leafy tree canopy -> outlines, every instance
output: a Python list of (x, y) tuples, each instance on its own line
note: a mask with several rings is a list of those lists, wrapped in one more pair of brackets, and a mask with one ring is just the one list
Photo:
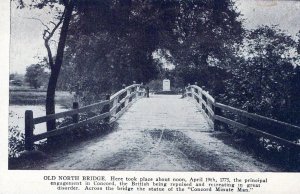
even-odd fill
[(30, 86), (35, 88), (36, 89), (42, 86), (42, 85), (46, 85), (47, 81), (47, 80), (49, 76), (47, 72), (45, 72), (45, 70), (43, 66), (39, 64), (32, 64), (26, 68), (25, 81), (28, 82)]

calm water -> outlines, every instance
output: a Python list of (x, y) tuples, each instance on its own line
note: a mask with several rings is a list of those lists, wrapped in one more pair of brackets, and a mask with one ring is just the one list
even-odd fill
[[(42, 105), (11, 105), (9, 108), (9, 127), (16, 126), (21, 130), (24, 131), (24, 127), (25, 123), (24, 119), (25, 111), (28, 110), (32, 110), (33, 112), (33, 116), (34, 118), (38, 117), (43, 116), (46, 114), (45, 107)], [(46, 132), (46, 123), (36, 124), (35, 127), (34, 134), (38, 134), (44, 132)], [(66, 111), (67, 109), (63, 107), (58, 105), (57, 107), (56, 105), (56, 113)]]

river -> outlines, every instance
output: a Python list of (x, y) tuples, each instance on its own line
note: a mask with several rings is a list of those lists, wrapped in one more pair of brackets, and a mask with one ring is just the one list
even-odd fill
[[(16, 127), (20, 130), (24, 131), (24, 127), (25, 123), (24, 119), (25, 111), (28, 110), (32, 110), (34, 118), (42, 116), (44, 116), (46, 112), (45, 110), (45, 106), (41, 105), (12, 105), (10, 106), (9, 107), (9, 127)], [(46, 132), (46, 123), (36, 124), (35, 127), (34, 134), (38, 134), (41, 133)], [(56, 108), (56, 112), (62, 112), (67, 110), (69, 110), (59, 105), (57, 105)]]

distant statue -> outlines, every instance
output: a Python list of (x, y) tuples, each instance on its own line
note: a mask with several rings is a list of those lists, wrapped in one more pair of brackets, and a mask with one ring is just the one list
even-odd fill
[(163, 82), (163, 91), (171, 91), (170, 86), (170, 80), (168, 79), (164, 79)]

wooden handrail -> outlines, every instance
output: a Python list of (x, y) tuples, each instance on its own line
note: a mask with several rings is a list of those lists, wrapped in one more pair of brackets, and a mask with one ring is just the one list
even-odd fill
[(275, 140), (279, 142), (284, 145), (298, 149), (300, 152), (300, 145), (282, 138), (260, 130), (254, 128), (240, 123), (227, 118), (216, 115), (215, 118), (215, 119), (233, 126), (248, 132), (252, 134), (257, 135), (271, 139)]
[[(253, 134), (258, 136), (265, 137), (278, 142), (289, 147), (295, 148), (300, 151), (300, 145), (295, 143), (291, 141), (266, 132), (233, 120), (226, 118), (226, 115), (222, 114), (223, 111), (227, 111), (235, 114), (239, 116), (243, 116), (244, 118), (251, 119), (254, 121), (275, 126), (275, 125), (280, 126), (287, 130), (288, 132), (300, 134), (300, 127), (287, 123), (266, 117), (235, 108), (230, 106), (219, 103), (206, 91), (200, 87), (196, 85), (188, 85), (186, 89), (184, 96), (190, 96), (195, 99), (198, 99), (197, 102), (202, 105), (201, 109), (205, 110), (204, 114), (209, 123), (212, 123), (212, 127), (216, 128), (216, 121), (222, 122)], [(204, 95), (205, 99), (202, 99)]]
[(194, 88), (198, 89), (201, 93), (202, 94), (213, 103), (215, 102), (215, 99), (208, 93), (209, 92), (202, 89), (202, 88), (196, 85), (191, 85), (187, 87), (190, 88)]
[[(104, 101), (98, 102), (84, 107), (78, 108), (78, 103), (73, 103), (73, 110), (70, 110), (59, 113), (33, 118), (33, 113), (30, 109), (25, 112), (25, 150), (33, 150), (33, 146), (34, 142), (47, 138), (62, 134), (77, 128), (85, 125), (92, 122), (99, 121), (110, 123), (114, 122), (118, 118), (119, 118), (124, 111), (139, 97), (145, 97), (145, 91), (142, 84), (135, 84), (135, 81), (134, 84), (126, 87), (117, 92), (111, 96), (108, 95)], [(55, 119), (63, 118), (69, 116), (73, 116), (73, 124), (39, 134), (35, 135), (33, 133), (35, 123), (36, 124), (43, 123)], [(100, 114), (82, 121), (79, 121), (79, 113), (89, 112), (97, 108), (97, 112), (100, 112)], [(119, 112), (115, 110), (120, 109)], [(109, 118), (113, 117), (113, 119)]]
[(46, 132), (36, 135), (33, 136), (33, 141), (37, 141), (54, 136), (62, 134), (72, 130), (73, 129), (81, 127), (89, 123), (94, 122), (98, 120), (101, 120), (105, 118), (109, 117), (110, 114), (108, 113), (104, 113), (99, 115), (98, 115), (80, 122), (62, 127), (51, 131)]
[(245, 117), (248, 118), (252, 119), (256, 121), (267, 123), (273, 125), (280, 125), (286, 128), (286, 129), (296, 133), (300, 134), (300, 127), (287, 123), (273, 119), (259, 115), (242, 110), (229, 106), (220, 103), (216, 103), (215, 106), (216, 107), (220, 108), (223, 110), (229, 111)]
[(80, 108), (63, 112), (58, 113), (54, 114), (51, 114), (46, 116), (38, 117), (33, 119), (34, 124), (38, 124), (41, 123), (49, 121), (47, 120), (57, 119), (65, 117), (74, 115), (75, 114), (86, 112), (92, 110), (96, 108), (99, 108), (101, 112), (101, 110), (105, 105), (109, 104), (110, 101), (108, 100), (104, 100), (106, 101), (103, 101), (96, 103)]
[(127, 88), (122, 89), (114, 94), (110, 97), (110, 100), (112, 100), (121, 95), (128, 90), (134, 87), (141, 86), (143, 85), (140, 84), (135, 84), (131, 85), (126, 87)]

